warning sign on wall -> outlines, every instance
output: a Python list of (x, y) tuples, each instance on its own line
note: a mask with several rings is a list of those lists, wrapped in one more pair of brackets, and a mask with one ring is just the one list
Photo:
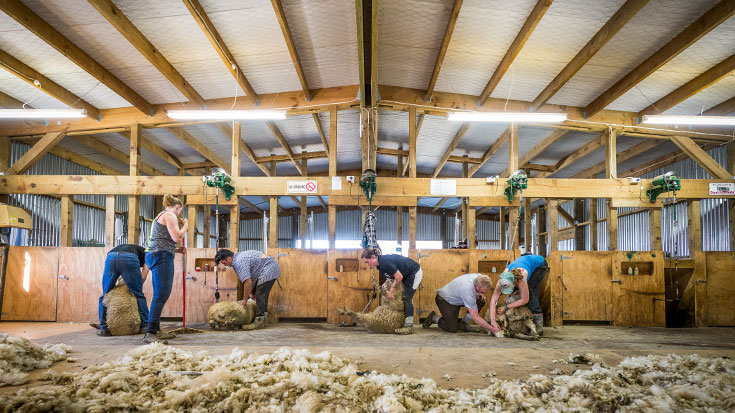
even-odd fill
[(318, 189), (318, 181), (314, 180), (307, 180), (303, 181), (287, 181), (287, 194), (316, 194)]
[(709, 183), (709, 196), (730, 196), (735, 195), (735, 183)]

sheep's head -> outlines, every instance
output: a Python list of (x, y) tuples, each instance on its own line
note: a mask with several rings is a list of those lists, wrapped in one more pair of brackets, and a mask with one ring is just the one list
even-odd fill
[(390, 305), (393, 303), (400, 304), (401, 308), (400, 311), (403, 311), (402, 304), (403, 287), (402, 283), (399, 283), (394, 292), (394, 298), (392, 299), (388, 298), (387, 294), (390, 290), (393, 284), (394, 280), (387, 279), (380, 288), (381, 302), (382, 305)]

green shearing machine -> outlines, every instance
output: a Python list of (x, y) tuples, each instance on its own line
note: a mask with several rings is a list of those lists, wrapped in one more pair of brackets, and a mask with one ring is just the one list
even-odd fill
[(661, 194), (669, 192), (675, 192), (681, 190), (680, 179), (671, 171), (653, 178), (651, 184), (651, 188), (646, 190), (646, 195), (648, 196), (651, 203), (655, 202), (657, 197)]
[(507, 186), (504, 191), (504, 193), (507, 197), (509, 202), (512, 202), (515, 195), (518, 191), (521, 191), (527, 188), (528, 179), (526, 173), (522, 170), (516, 170), (506, 182)]

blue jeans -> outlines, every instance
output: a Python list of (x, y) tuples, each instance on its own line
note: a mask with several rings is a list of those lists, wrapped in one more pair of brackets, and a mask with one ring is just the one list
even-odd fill
[(104, 295), (113, 289), (119, 277), (121, 276), (131, 293), (135, 296), (141, 321), (141, 327), (146, 327), (148, 322), (149, 314), (145, 296), (142, 291), (142, 287), (143, 283), (138, 255), (133, 253), (125, 252), (109, 252), (106, 258), (102, 282), (103, 293), (99, 300), (99, 313), (100, 329), (107, 329), (106, 318), (106, 309), (103, 304)]
[(146, 253), (145, 261), (151, 271), (152, 275), (153, 296), (148, 320), (147, 333), (155, 333), (160, 330), (160, 319), (162, 311), (170, 295), (172, 288), (174, 273), (174, 255), (165, 251), (159, 251), (152, 253)]

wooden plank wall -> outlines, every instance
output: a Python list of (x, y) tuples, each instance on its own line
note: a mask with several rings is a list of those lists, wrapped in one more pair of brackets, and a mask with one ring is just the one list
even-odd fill
[(470, 250), (440, 250), (418, 249), (415, 254), (408, 255), (409, 257), (419, 262), (423, 272), (423, 278), (418, 293), (420, 293), (418, 302), (418, 306), (414, 305), (416, 315), (420, 318), (426, 317), (431, 310), (438, 312), (438, 309), (435, 303), (436, 290), (442, 287), (447, 283), (458, 276), (469, 272), (469, 262)]
[(101, 247), (78, 248), (70, 247), (58, 248), (58, 276), (57, 307), (56, 322), (98, 322), (99, 317), (98, 310), (98, 300), (102, 290), (102, 278), (104, 270), (107, 248)]
[[(339, 315), (336, 311), (337, 307), (346, 307), (357, 312), (363, 311), (375, 291), (376, 296), (367, 311), (373, 311), (379, 304), (379, 285), (373, 291), (372, 270), (360, 261), (361, 249), (335, 249), (328, 252), (328, 274), (329, 278), (327, 282), (327, 322), (335, 324), (344, 323), (348, 324), (354, 322), (351, 318)], [(375, 283), (379, 282), (378, 273), (375, 269)]]
[[(654, 252), (617, 252), (613, 255), (612, 272), (613, 279), (621, 279), (620, 283), (613, 283), (613, 324), (623, 326), (648, 326), (665, 327), (666, 308), (665, 303), (664, 256), (662, 251)], [(639, 275), (629, 275), (626, 267), (631, 265), (639, 268)], [(649, 262), (652, 266), (649, 272)]]
[(706, 284), (706, 305), (704, 306), (706, 313), (705, 320), (709, 326), (735, 326), (735, 311), (732, 310), (731, 305), (735, 300), (735, 252), (706, 252), (706, 269), (707, 273)]
[(562, 320), (592, 320), (597, 321), (612, 320), (612, 304), (611, 295), (612, 287), (611, 264), (611, 252), (572, 251), (563, 251), (562, 255), (572, 257), (561, 261), (562, 266), (560, 270), (562, 285), (562, 303), (563, 311)]
[(11, 320), (34, 321), (56, 321), (56, 304), (59, 248), (53, 247), (10, 247), (8, 261), (1, 319), (6, 321)]
[(286, 248), (268, 250), (269, 255), (277, 258), (281, 270), (280, 285), (276, 284), (272, 287), (269, 303), (269, 312), (273, 312), (280, 318), (327, 318), (327, 262), (327, 250), (318, 250)]

